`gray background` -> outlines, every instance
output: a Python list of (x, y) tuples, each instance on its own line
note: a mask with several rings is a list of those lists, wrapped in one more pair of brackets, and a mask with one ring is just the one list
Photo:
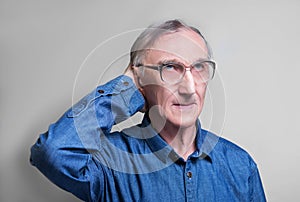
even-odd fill
[[(300, 201), (299, 183), (300, 155), (298, 143), (300, 139), (299, 118), (299, 105), (300, 99), (298, 87), (300, 83), (299, 52), (300, 32), (299, 21), (300, 1), (257, 1), (198, 1), (129, 1), (121, 3), (110, 1), (46, 0), (1, 0), (0, 5), (0, 115), (0, 150), (0, 202), (43, 201), (77, 201), (72, 195), (57, 188), (28, 163), (30, 146), (34, 143), (39, 134), (47, 130), (48, 125), (57, 120), (62, 113), (72, 105), (73, 92), (75, 84), (81, 84), (76, 87), (75, 100), (92, 90), (99, 81), (99, 74), (105, 70), (98, 62), (98, 68), (87, 68), (79, 74), (81, 78), (76, 82), (79, 69), (86, 57), (97, 45), (113, 36), (131, 30), (147, 26), (151, 23), (172, 18), (179, 18), (201, 29), (213, 48), (215, 59), (218, 63), (219, 74), (222, 78), (226, 96), (226, 114), (224, 127), (219, 134), (237, 143), (248, 151), (254, 158), (259, 166), (268, 201)], [(129, 49), (127, 45), (134, 41), (128, 41), (114, 47)], [(111, 78), (115, 73), (107, 73)], [(114, 55), (113, 51), (106, 54)], [(126, 61), (120, 68), (125, 67)]]

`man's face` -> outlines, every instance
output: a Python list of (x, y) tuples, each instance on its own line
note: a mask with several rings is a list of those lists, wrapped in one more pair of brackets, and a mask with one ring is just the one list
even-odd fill
[[(159, 109), (157, 110), (153, 110), (152, 119), (163, 120), (176, 127), (186, 127), (195, 126), (195, 123), (203, 107), (206, 89), (206, 84), (195, 79), (190, 71), (187, 70), (183, 78), (179, 83), (173, 84), (169, 84), (161, 80), (159, 71), (147, 68), (144, 68), (143, 74), (140, 78), (140, 82), (143, 86), (145, 95), (149, 109)], [(182, 64), (187, 67), (200, 59), (207, 59), (208, 57), (207, 49), (204, 40), (196, 33), (189, 30), (182, 30), (178, 32), (161, 36), (147, 53), (143, 63), (145, 65), (158, 65), (167, 62), (174, 62)]]

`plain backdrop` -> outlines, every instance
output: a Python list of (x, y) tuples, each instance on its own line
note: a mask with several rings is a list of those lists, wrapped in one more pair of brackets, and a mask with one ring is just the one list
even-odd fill
[[(299, 201), (300, 161), (299, 143), (300, 139), (300, 107), (299, 82), (300, 68), (299, 62), (300, 54), (299, 48), (300, 40), (300, 1), (292, 0), (204, 1), (200, 0), (178, 1), (139, 0), (124, 1), (36, 0), (0, 0), (0, 130), (0, 202), (27, 202), (78, 201), (75, 197), (52, 184), (35, 168), (29, 165), (30, 146), (37, 140), (39, 134), (45, 132), (50, 124), (56, 121), (73, 103), (93, 89), (96, 85), (112, 78), (121, 72), (127, 64), (128, 51), (138, 33), (129, 31), (147, 27), (150, 24), (164, 20), (178, 18), (200, 29), (209, 41), (214, 53), (214, 57), (218, 64), (218, 74), (211, 88), (221, 94), (212, 96), (213, 106), (218, 112), (212, 121), (216, 120), (217, 126), (208, 127), (222, 136), (236, 143), (247, 150), (258, 164), (268, 201)], [(119, 67), (113, 69), (109, 62)], [(94, 55), (89, 55), (98, 46)], [(211, 109), (205, 112), (208, 117)]]

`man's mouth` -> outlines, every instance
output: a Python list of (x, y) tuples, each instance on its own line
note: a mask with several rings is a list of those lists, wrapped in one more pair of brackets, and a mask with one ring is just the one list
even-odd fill
[(195, 103), (174, 103), (172, 106), (175, 108), (179, 110), (184, 110), (192, 108), (195, 106)]

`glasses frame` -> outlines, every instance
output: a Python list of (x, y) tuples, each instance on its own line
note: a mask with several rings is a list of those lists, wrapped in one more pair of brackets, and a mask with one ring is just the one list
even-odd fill
[(188, 66), (183, 65), (182, 63), (170, 62), (166, 62), (162, 64), (158, 65), (149, 65), (139, 64), (135, 66), (138, 67), (144, 67), (159, 71), (160, 73), (160, 77), (163, 82), (170, 83), (170, 82), (164, 80), (163, 77), (162, 73), (163, 67), (167, 65), (172, 64), (180, 65), (184, 67), (184, 72), (181, 77), (177, 82), (170, 84), (176, 84), (180, 82), (181, 82), (184, 77), (187, 70), (191, 71), (194, 67), (195, 64), (203, 63), (207, 62), (211, 64), (213, 64), (212, 65), (213, 70), (211, 78), (204, 82), (208, 82), (208, 81), (213, 79), (215, 74), (216, 64), (217, 63), (213, 60), (207, 59), (204, 60), (200, 60)]

